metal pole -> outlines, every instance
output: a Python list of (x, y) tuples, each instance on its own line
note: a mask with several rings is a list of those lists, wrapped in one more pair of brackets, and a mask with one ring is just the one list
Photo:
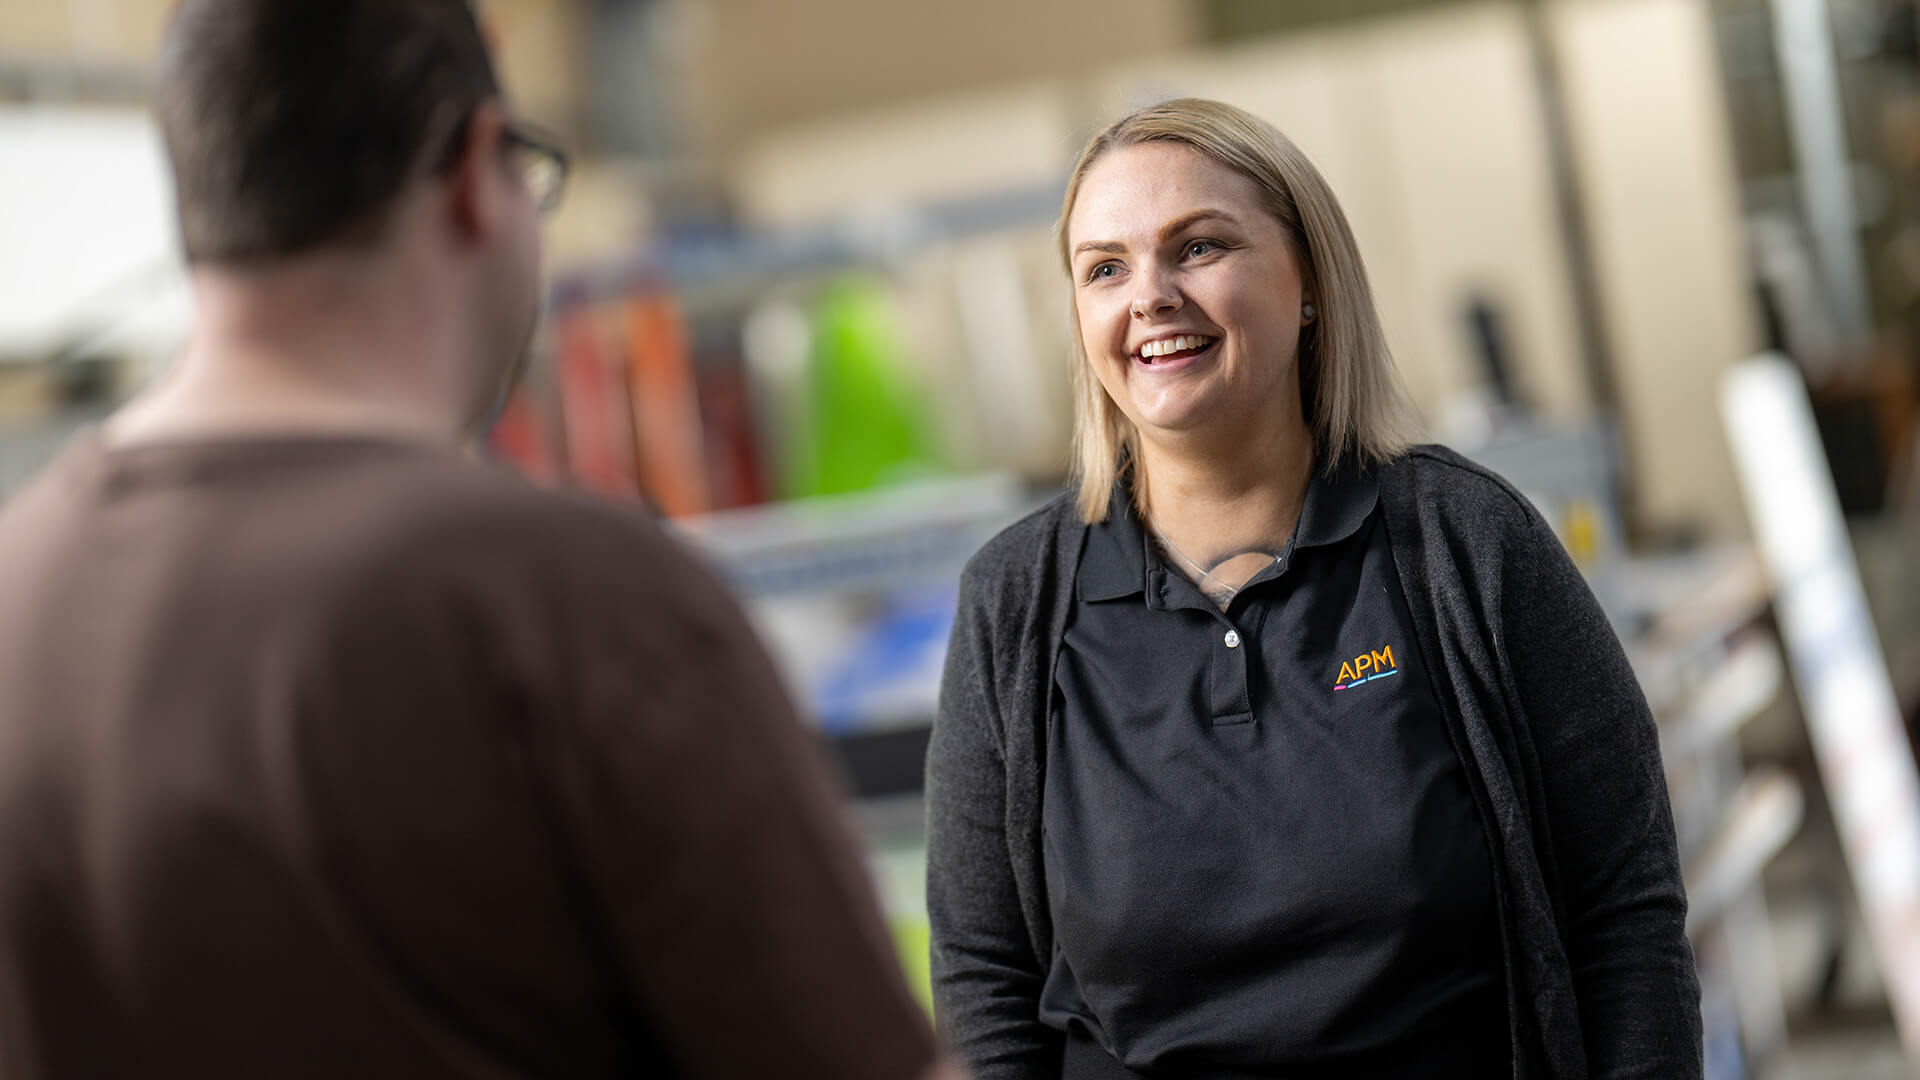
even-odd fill
[(1798, 164), (1797, 175), (1807, 223), (1838, 331), (1849, 340), (1862, 341), (1872, 332), (1871, 316), (1843, 112), (1826, 0), (1770, 0), (1789, 128)]

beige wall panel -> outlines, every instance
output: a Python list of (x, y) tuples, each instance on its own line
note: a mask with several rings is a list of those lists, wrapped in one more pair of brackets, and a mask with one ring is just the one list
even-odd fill
[(580, 120), (589, 74), (584, 46), (587, 29), (579, 0), (480, 0), (481, 16), (495, 47), (500, 78), (517, 109), (544, 123), (569, 126)]
[(740, 155), (734, 174), (738, 204), (747, 218), (764, 223), (796, 223), (928, 200), (964, 197), (1054, 182), (1069, 168), (1077, 142), (1063, 97), (1049, 85), (953, 96), (935, 101), (855, 113), (762, 137)]
[(68, 0), (76, 6), (87, 11), (80, 22), (82, 36), (78, 42), (82, 54), (96, 53), (107, 58), (122, 60), (143, 68), (155, 57), (172, 12), (174, 0)]
[[(0, 56), (47, 62), (70, 62), (145, 72), (156, 57), (175, 0), (5, 0), (0, 3)], [(582, 47), (584, 28), (579, 0), (478, 0), (482, 17), (496, 43), (501, 74), (517, 102), (540, 117), (559, 122), (572, 120), (583, 97), (587, 76)]]
[(701, 7), (700, 55), (690, 65), (696, 131), (725, 153), (761, 134), (844, 112), (865, 110), (909, 99), (1053, 78), (1074, 79), (1115, 60), (1141, 61), (1178, 51), (1195, 41), (1197, 6), (1183, 0), (977, 0), (967, 3), (903, 3), (896, 0), (686, 0)]
[(147, 62), (156, 51), (172, 0), (11, 0), (0, 4), (0, 55), (39, 61), (69, 61), (135, 68)]
[(1384, 23), (1369, 33), (1371, 71), (1379, 89), (1377, 102), (1352, 101), (1344, 121), (1351, 130), (1374, 133), (1389, 144), (1390, 182), (1401, 208), (1395, 217), (1405, 231), (1399, 256), (1410, 263), (1398, 276), (1414, 293), (1406, 299), (1414, 310), (1397, 343), (1405, 369), (1428, 371), (1424, 404), (1431, 410), (1451, 394), (1484, 385), (1483, 368), (1465, 316), (1471, 297), (1481, 295), (1499, 311), (1515, 382), (1522, 398), (1555, 419), (1580, 418), (1589, 409), (1561, 226), (1554, 198), (1548, 148), (1523, 14), (1517, 7), (1487, 6), (1413, 16)]
[(71, 58), (73, 46), (72, 23), (65, 4), (39, 3), (29, 1), (0, 4), (0, 51), (13, 56), (40, 58), (54, 57)]
[(1651, 527), (1700, 526), (1717, 535), (1738, 535), (1746, 529), (1716, 402), (1722, 373), (1757, 348), (1756, 321), (1746, 285), (1736, 183), (1707, 10), (1700, 0), (1570, 0), (1548, 8), (1564, 77), (1575, 154), (1588, 211), (1607, 326), (1619, 379), (1625, 425), (1634, 452), (1640, 520)]

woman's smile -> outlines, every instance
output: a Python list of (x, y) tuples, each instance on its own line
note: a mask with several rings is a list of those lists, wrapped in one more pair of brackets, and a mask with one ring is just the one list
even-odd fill
[(1217, 353), (1221, 339), (1213, 336), (1194, 334), (1157, 337), (1145, 342), (1130, 355), (1136, 365), (1155, 374), (1164, 375), (1180, 372), (1212, 359)]

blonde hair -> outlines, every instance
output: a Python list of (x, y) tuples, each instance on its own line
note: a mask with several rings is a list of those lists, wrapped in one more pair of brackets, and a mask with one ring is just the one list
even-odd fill
[[(1114, 122), (1088, 142), (1070, 176), (1056, 230), (1061, 257), (1072, 277), (1067, 224), (1086, 173), (1110, 152), (1151, 141), (1183, 144), (1252, 181), (1265, 197), (1267, 209), (1285, 230), (1317, 314), (1301, 333), (1299, 345), (1301, 405), (1323, 467), (1330, 474), (1349, 453), (1368, 463), (1383, 463), (1403, 453), (1418, 425), (1393, 363), (1362, 260), (1345, 215), (1326, 181), (1303, 153), (1272, 125), (1238, 108), (1208, 99), (1182, 98), (1143, 108)], [(1081, 517), (1090, 524), (1107, 518), (1110, 493), (1123, 468), (1133, 468), (1136, 501), (1145, 489), (1136, 430), (1090, 369), (1076, 319), (1074, 474)]]

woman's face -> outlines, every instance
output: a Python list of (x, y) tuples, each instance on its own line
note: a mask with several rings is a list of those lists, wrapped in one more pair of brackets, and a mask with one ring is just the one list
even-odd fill
[(1297, 263), (1281, 224), (1263, 208), (1259, 190), (1250, 180), (1180, 143), (1149, 142), (1111, 152), (1086, 173), (1067, 224), (1076, 315), (1087, 361), (1111, 398), (1150, 443), (1262, 439), (1275, 434), (1262, 428), (1300, 423), (1297, 347), (1302, 326), (1303, 283)]

